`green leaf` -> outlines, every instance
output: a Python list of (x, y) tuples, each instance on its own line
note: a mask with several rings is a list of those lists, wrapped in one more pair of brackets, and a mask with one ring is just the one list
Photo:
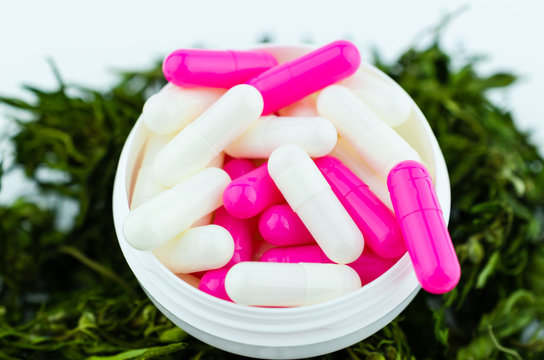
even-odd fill
[(181, 343), (179, 344), (173, 344), (162, 346), (140, 349), (131, 350), (120, 353), (115, 355), (109, 356), (92, 356), (87, 359), (90, 360), (134, 360), (156, 358), (178, 352), (184, 349), (188, 345)]
[(493, 275), (500, 259), (500, 253), (498, 252), (494, 252), (489, 259), (487, 263), (480, 273), (477, 280), (476, 284), (476, 288), (479, 289), (484, 287), (486, 283), (488, 278)]

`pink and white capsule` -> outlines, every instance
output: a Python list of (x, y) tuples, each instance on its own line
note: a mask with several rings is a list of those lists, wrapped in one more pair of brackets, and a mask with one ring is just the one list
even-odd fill
[(461, 271), (458, 259), (450, 237), (431, 177), (423, 165), (414, 161), (405, 161), (397, 165), (392, 169), (387, 181), (396, 216), (403, 235), (418, 279), (423, 289), (431, 293), (440, 294), (450, 291), (456, 286), (460, 278)]
[(160, 134), (173, 134), (178, 132), (199, 116), (210, 106), (224, 94), (225, 90), (205, 88), (180, 88), (171, 84), (167, 84), (163, 89), (146, 100), (142, 113), (143, 120), (148, 128), (155, 133)]
[(333, 192), (330, 186), (308, 154), (297, 145), (290, 144), (281, 146), (275, 150), (269, 158), (268, 167), (270, 175), (290, 206), (300, 218), (315, 240), (329, 258), (335, 262), (341, 264), (349, 263), (355, 260), (361, 255), (364, 245), (363, 235)]
[(204, 167), (252, 124), (260, 115), (263, 105), (262, 97), (256, 89), (248, 85), (237, 85), (229, 90), (196, 120), (181, 131), (156, 157), (154, 167), (156, 177), (163, 185), (172, 186), (193, 174)]
[(204, 225), (206, 226), (195, 227), (188, 230), (158, 247), (153, 251), (156, 257), (170, 270), (175, 273), (190, 273), (215, 269), (220, 268), (227, 264), (232, 257), (234, 250), (234, 244), (233, 239), (229, 232), (221, 226), (215, 225)]
[(130, 245), (139, 250), (151, 250), (173, 238), (189, 228), (194, 222), (220, 207), (222, 203), (222, 193), (230, 181), (229, 176), (220, 168), (205, 168), (176, 186), (161, 193), (129, 213), (124, 222), (123, 230), (126, 240)]
[(315, 160), (317, 166), (331, 187), (334, 193), (355, 222), (365, 238), (366, 243), (377, 255), (387, 258), (396, 258), (406, 253), (406, 247), (399, 227), (393, 212), (376, 197), (365, 183), (358, 178), (354, 173), (337, 159), (329, 155)]
[(270, 207), (262, 213), (259, 219), (259, 231), (264, 240), (276, 246), (284, 246), (308, 244), (316, 243), (310, 233), (298, 216), (289, 205), (275, 205)]
[(346, 87), (338, 85), (332, 85), (323, 90), (318, 97), (317, 106), (319, 114), (328, 119), (335, 125), (339, 134), (346, 139), (355, 147), (357, 152), (382, 178), (386, 179), (389, 172), (395, 165), (404, 160), (413, 160), (420, 161), (419, 155), (399, 134), (383, 121), (363, 103)]
[(346, 265), (330, 264), (300, 263), (243, 262), (233, 266), (226, 275), (225, 284), (226, 293), (234, 302), (242, 305), (283, 307), (288, 306), (299, 306), (319, 303), (345, 295), (360, 288), (361, 284), (359, 277), (355, 271)]
[[(261, 256), (260, 261), (267, 262), (294, 263), (304, 262), (305, 263), (332, 263), (317, 245), (309, 245), (305, 246), (301, 246), (279, 247), (268, 250)], [(380, 257), (367, 247), (363, 252), (360, 257), (353, 262), (346, 265), (355, 270), (359, 276), (363, 285), (368, 283), (379, 277), (395, 264), (398, 259), (388, 259)]]
[(331, 122), (321, 117), (288, 117), (266, 116), (259, 119), (255, 122), (242, 134), (225, 149), (226, 153), (233, 157), (258, 158), (268, 158), (273, 151), (278, 147), (284, 144), (294, 144), (298, 145), (307, 151), (311, 157), (316, 157), (323, 156), (329, 153), (335, 146), (337, 139), (336, 129)]
[(255, 216), (270, 206), (284, 201), (284, 199), (268, 172), (267, 163), (264, 163), (256, 169), (232, 181), (226, 188), (223, 195), (223, 200), (224, 206), (231, 215), (242, 219), (246, 219)]
[(224, 88), (228, 88), (242, 83), (270, 68), (277, 65), (276, 59), (270, 54), (263, 51), (243, 51), (221, 50), (197, 49), (180, 49), (173, 52), (166, 57), (163, 63), (163, 72), (166, 80), (180, 86), (200, 86)]

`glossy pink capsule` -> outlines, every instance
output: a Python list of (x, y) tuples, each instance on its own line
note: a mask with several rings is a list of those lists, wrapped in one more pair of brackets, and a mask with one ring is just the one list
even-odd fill
[(222, 269), (213, 270), (206, 272), (202, 277), (199, 284), (198, 289), (204, 292), (221, 299), (232, 302), (225, 289), (225, 279), (228, 269), (226, 268), (220, 268)]
[(235, 217), (245, 219), (255, 216), (270, 206), (284, 201), (283, 196), (268, 173), (267, 164), (266, 162), (254, 170), (232, 181), (225, 189), (223, 195), (223, 203), (228, 212)]
[(167, 56), (163, 62), (163, 73), (167, 81), (179, 86), (202, 86), (220, 88), (230, 88), (236, 85), (241, 84), (261, 73), (264, 71), (277, 65), (277, 61), (272, 55), (262, 51), (247, 51), (188, 49), (181, 49), (172, 52)]
[(258, 225), (260, 233), (264, 240), (276, 246), (284, 246), (310, 244), (315, 243), (315, 241), (310, 233), (298, 216), (289, 205), (281, 204), (270, 207), (261, 214)]
[(368, 248), (366, 248), (361, 256), (355, 261), (347, 265), (355, 270), (358, 274), (361, 280), (362, 284), (367, 284), (374, 280), (380, 276), (388, 270), (397, 262), (398, 258), (384, 258), (379, 256), (372, 251)]
[(331, 263), (332, 261), (328, 259), (318, 245), (307, 245), (305, 246), (275, 247), (268, 250), (263, 253), (259, 261), (268, 262), (298, 263), (299, 262), (322, 263)]
[(366, 242), (377, 255), (387, 258), (397, 258), (406, 252), (406, 248), (402, 234), (393, 213), (386, 205), (382, 203), (363, 181), (358, 178), (354, 173), (339, 160), (331, 156), (326, 156), (315, 160), (317, 166), (342, 204), (363, 234)]
[(253, 248), (253, 234), (255, 231), (255, 219), (241, 219), (234, 217), (228, 213), (224, 207), (221, 207), (216, 210), (213, 222), (215, 224), (224, 227), (231, 235), (234, 241), (234, 252), (232, 258), (224, 267), (229, 268), (235, 264), (244, 261), (248, 261), (251, 259)]
[[(253, 249), (253, 235), (255, 231), (255, 219), (241, 219), (233, 217), (223, 206), (216, 210), (213, 221), (214, 224), (219, 225), (227, 229), (233, 238), (235, 247), (233, 257), (223, 268), (229, 268), (238, 262), (251, 260)], [(252, 162), (246, 159), (231, 159), (225, 163), (223, 169), (233, 180), (250, 172), (256, 168)]]
[[(260, 261), (269, 262), (279, 262), (296, 263), (300, 262), (321, 263), (333, 263), (323, 252), (318, 245), (308, 245), (306, 246), (278, 247), (268, 250), (261, 256)], [(367, 284), (380, 276), (396, 263), (397, 259), (386, 259), (378, 256), (368, 248), (365, 248), (362, 254), (358, 259), (351, 263), (347, 264), (357, 272), (361, 280), (362, 284)]]
[(248, 173), (254, 170), (256, 167), (253, 162), (247, 159), (239, 158), (234, 158), (227, 161), (223, 166), (223, 170), (229, 175), (231, 179), (235, 179)]
[(459, 281), (461, 272), (459, 262), (449, 234), (432, 180), (426, 168), (418, 162), (409, 160), (401, 162), (392, 168), (388, 176), (387, 183), (395, 213), (412, 261), (418, 279), (423, 289), (431, 293), (440, 294), (447, 292), (453, 289)]
[(264, 100), (264, 106), (263, 115), (268, 115), (305, 97), (310, 94), (349, 76), (357, 70), (361, 62), (359, 51), (350, 41), (340, 40), (329, 44), (313, 51), (301, 57), (274, 67), (249, 80), (247, 84), (254, 86), (261, 92)]

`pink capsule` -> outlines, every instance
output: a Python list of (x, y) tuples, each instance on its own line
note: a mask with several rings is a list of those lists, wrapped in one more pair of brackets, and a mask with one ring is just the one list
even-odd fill
[(340, 40), (331, 43), (294, 60), (282, 64), (272, 68), (251, 79), (246, 83), (257, 88), (262, 94), (264, 101), (263, 115), (267, 115), (295, 102), (314, 92), (343, 79), (354, 73), (360, 65), (360, 55), (358, 50), (351, 42)]
[(223, 195), (223, 200), (224, 206), (231, 215), (239, 218), (246, 219), (255, 216), (270, 206), (285, 201), (268, 172), (267, 163), (264, 164), (252, 171), (232, 181), (225, 189)]
[(231, 234), (234, 241), (234, 253), (231, 259), (224, 267), (229, 268), (235, 264), (244, 261), (248, 261), (251, 259), (253, 248), (253, 241), (252, 236), (255, 231), (255, 219), (242, 219), (236, 218), (229, 214), (224, 207), (221, 207), (216, 210), (213, 223), (222, 226)]
[(222, 269), (213, 270), (206, 272), (202, 277), (199, 284), (198, 289), (204, 292), (221, 299), (232, 302), (225, 289), (225, 279), (228, 269), (226, 268), (220, 268)]
[(272, 206), (265, 210), (260, 217), (258, 226), (260, 233), (265, 240), (270, 243), (277, 246), (284, 246), (310, 244), (315, 243), (315, 241), (310, 233), (298, 216), (289, 205), (280, 204)]
[(229, 160), (224, 164), (223, 169), (229, 175), (231, 179), (235, 179), (248, 173), (254, 170), (256, 167), (253, 162), (247, 159), (239, 158), (234, 158)]
[(361, 256), (355, 261), (347, 265), (355, 270), (358, 274), (361, 280), (362, 284), (367, 284), (379, 277), (393, 266), (398, 260), (398, 258), (384, 258), (379, 256), (375, 253), (369, 248), (366, 248)]
[(413, 264), (418, 279), (423, 289), (431, 293), (440, 294), (447, 292), (453, 289), (459, 281), (461, 272), (459, 262), (449, 234), (432, 180), (426, 168), (418, 162), (409, 160), (401, 162), (393, 167), (388, 176), (387, 183), (395, 213)]
[(402, 234), (393, 213), (386, 205), (382, 203), (363, 181), (359, 179), (356, 175), (339, 160), (331, 156), (326, 156), (315, 160), (315, 162), (336, 195), (363, 234), (365, 241), (377, 255), (387, 258), (397, 258), (406, 252), (406, 248)]
[(178, 86), (203, 86), (221, 88), (230, 88), (236, 85), (241, 84), (254, 77), (266, 70), (277, 65), (277, 61), (272, 55), (262, 51), (245, 51), (189, 49), (180, 49), (173, 52), (166, 57), (163, 63), (163, 72), (166, 80)]
[[(261, 256), (260, 261), (269, 262), (279, 262), (296, 263), (300, 262), (323, 263), (333, 263), (323, 252), (318, 245), (308, 245), (304, 246), (279, 247), (268, 250)], [(358, 259), (351, 263), (347, 264), (357, 272), (361, 280), (362, 284), (367, 284), (380, 276), (396, 263), (397, 259), (387, 259), (380, 257), (373, 252), (369, 248), (365, 248), (362, 254)]]
[(332, 261), (328, 259), (318, 245), (307, 245), (303, 246), (275, 247), (264, 252), (258, 261), (269, 262), (298, 263), (298, 262), (321, 263), (332, 263)]

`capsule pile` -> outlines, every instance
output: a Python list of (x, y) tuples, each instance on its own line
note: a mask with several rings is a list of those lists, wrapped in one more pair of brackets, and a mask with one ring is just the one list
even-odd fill
[(264, 51), (223, 51), (182, 49), (172, 52), (163, 63), (164, 76), (170, 83), (146, 101), (141, 119), (150, 132), (130, 203), (131, 211), (124, 223), (125, 239), (136, 249), (150, 251), (171, 271), (208, 294), (244, 305), (284, 307), (319, 303), (354, 291), (383, 274), (408, 250), (420, 284), (431, 293), (444, 293), (454, 288), (460, 278), (460, 268), (442, 213), (432, 181), (418, 154), (393, 128), (406, 122), (412, 111), (412, 103), (406, 95), (385, 81), (360, 69), (360, 56), (356, 47), (348, 41), (336, 41), (289, 62), (278, 64), (274, 57)]

